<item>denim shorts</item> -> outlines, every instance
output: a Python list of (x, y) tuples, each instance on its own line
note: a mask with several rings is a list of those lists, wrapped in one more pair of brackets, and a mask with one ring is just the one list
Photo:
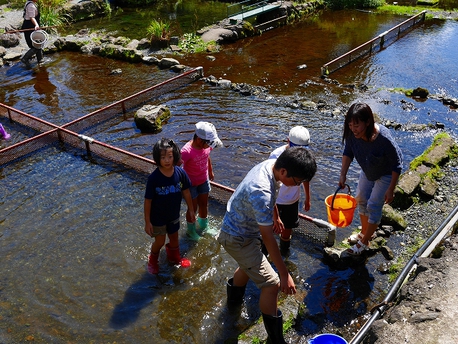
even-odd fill
[(261, 250), (261, 238), (247, 238), (240, 236), (234, 236), (221, 231), (217, 239), (219, 243), (223, 246), (227, 253), (230, 255), (236, 260), (240, 267), (256, 285), (259, 288), (279, 285), (280, 281), (278, 274), (274, 269)]
[(385, 202), (385, 194), (388, 189), (392, 179), (392, 175), (385, 175), (374, 181), (369, 181), (363, 171), (361, 171), (355, 197), (357, 201), (358, 205), (359, 214), (368, 217), (368, 222), (372, 224), (378, 224), (381, 222), (382, 214), (382, 209)]
[(207, 194), (211, 191), (210, 183), (208, 180), (203, 183), (199, 185), (195, 186), (191, 186), (190, 189), (192, 199), (194, 199), (198, 197), (198, 195), (203, 194)]

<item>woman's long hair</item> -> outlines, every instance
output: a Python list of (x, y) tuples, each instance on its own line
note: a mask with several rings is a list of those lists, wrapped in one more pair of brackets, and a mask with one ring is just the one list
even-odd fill
[(361, 121), (368, 124), (366, 129), (365, 136), (368, 140), (373, 136), (375, 122), (373, 113), (370, 107), (365, 103), (355, 103), (350, 106), (345, 117), (344, 130), (343, 132), (342, 143), (352, 134), (349, 125), (352, 122), (359, 122)]

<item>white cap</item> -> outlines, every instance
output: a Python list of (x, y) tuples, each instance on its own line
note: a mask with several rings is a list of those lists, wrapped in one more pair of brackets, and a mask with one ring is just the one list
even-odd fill
[(214, 149), (214, 148), (223, 146), (223, 145), (222, 141), (218, 138), (217, 132), (215, 127), (212, 123), (206, 122), (200, 122), (196, 123), (196, 129), (195, 134), (200, 138), (203, 140), (209, 141), (209, 146)]
[(310, 142), (310, 136), (309, 132), (305, 127), (301, 126), (295, 126), (290, 130), (288, 139), (289, 139), (290, 146), (308, 146)]

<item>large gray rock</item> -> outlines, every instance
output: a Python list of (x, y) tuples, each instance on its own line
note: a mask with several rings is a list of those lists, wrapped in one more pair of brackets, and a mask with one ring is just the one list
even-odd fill
[(415, 171), (407, 171), (407, 172), (403, 174), (398, 183), (398, 187), (408, 196), (412, 195), (419, 185), (421, 181), (421, 177), (419, 172)]
[(173, 58), (162, 58), (159, 62), (158, 66), (163, 69), (170, 68), (176, 65), (180, 64), (179, 61)]
[(440, 140), (441, 141), (435, 146), (427, 153), (426, 158), (424, 163), (429, 166), (442, 165), (449, 159), (449, 153), (452, 148), (456, 145), (456, 143), (453, 138), (449, 137), (445, 137)]
[(231, 30), (226, 28), (213, 28), (203, 33), (201, 37), (204, 42), (208, 42), (213, 41), (218, 43), (225, 42), (230, 41), (228, 42), (235, 41), (239, 38), (238, 37), (237, 32)]
[(169, 108), (164, 105), (145, 105), (140, 109), (138, 110), (134, 116), (134, 120), (137, 127), (143, 133), (156, 133), (162, 131), (162, 124), (171, 117), (171, 113)]
[(7, 48), (15, 47), (19, 45), (20, 41), (20, 39), (18, 35), (16, 34), (9, 34), (5, 33), (0, 35), (0, 46)]

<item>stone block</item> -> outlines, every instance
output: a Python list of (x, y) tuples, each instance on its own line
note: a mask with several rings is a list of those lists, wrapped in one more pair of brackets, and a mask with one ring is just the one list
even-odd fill
[(449, 153), (451, 149), (455, 145), (455, 141), (449, 137), (444, 138), (436, 145), (426, 154), (424, 164), (428, 166), (442, 165), (449, 160)]
[(421, 192), (428, 197), (433, 198), (438, 188), (438, 185), (436, 181), (429, 176), (428, 176), (424, 178), (421, 187)]
[(398, 187), (402, 190), (404, 194), (409, 196), (413, 194), (413, 193), (417, 188), (420, 185), (421, 179), (420, 173), (416, 171), (407, 171), (409, 172), (404, 173), (400, 179), (398, 183)]

